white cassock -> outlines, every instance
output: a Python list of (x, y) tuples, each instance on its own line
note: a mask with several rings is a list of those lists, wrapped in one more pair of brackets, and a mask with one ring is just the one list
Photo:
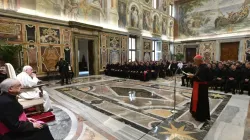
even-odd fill
[[(21, 72), (21, 73), (17, 75), (17, 79), (19, 80), (23, 87), (29, 87), (36, 86), (39, 80), (39, 79), (35, 77), (33, 78), (29, 76), (26, 72)], [(38, 89), (40, 88), (33, 88), (29, 89), (25, 89), (25, 91), (20, 94), (20, 97), (24, 99), (35, 99), (40, 98), (39, 93), (42, 92)], [(43, 91), (43, 96), (44, 104), (43, 102), (44, 110), (45, 112), (49, 110), (50, 108), (51, 110), (51, 104), (49, 96), (47, 92), (45, 91)]]

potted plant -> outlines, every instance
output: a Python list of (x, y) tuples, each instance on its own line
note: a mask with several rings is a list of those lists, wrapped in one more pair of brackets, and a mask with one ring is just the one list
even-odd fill
[(174, 55), (177, 62), (178, 61), (182, 61), (184, 57), (184, 55), (180, 53), (178, 53)]
[(5, 62), (6, 63), (11, 63), (15, 69), (19, 68), (20, 66), (19, 62), (20, 60), (20, 53), (22, 50), (22, 46), (20, 45), (8, 44), (4, 42), (0, 42), (0, 55)]

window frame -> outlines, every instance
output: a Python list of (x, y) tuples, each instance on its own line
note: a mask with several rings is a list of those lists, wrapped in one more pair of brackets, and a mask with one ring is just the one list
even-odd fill
[[(128, 61), (131, 62), (137, 61), (136, 60), (136, 49), (137, 51), (136, 42), (136, 37), (134, 37), (130, 36), (129, 39), (129, 47), (128, 45), (129, 49), (129, 57)], [(133, 39), (134, 41), (134, 47), (133, 44)], [(133, 54), (134, 51), (134, 56)]]
[[(152, 59), (151, 57), (152, 61), (160, 61), (158, 60), (162, 59), (162, 43), (161, 41), (154, 40), (156, 41), (152, 41)], [(156, 60), (156, 54), (159, 53), (161, 57), (159, 57), (161, 58)], [(161, 50), (158, 50), (156, 49), (158, 44), (160, 44), (161, 46)]]
[(173, 4), (169, 4), (169, 16), (173, 17)]

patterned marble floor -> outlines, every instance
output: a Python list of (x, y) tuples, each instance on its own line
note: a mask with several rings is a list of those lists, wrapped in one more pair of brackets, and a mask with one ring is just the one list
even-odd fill
[[(239, 140), (243, 139), (244, 133), (250, 131), (243, 128), (250, 128), (245, 122), (247, 117), (249, 102), (249, 97), (236, 95), (232, 96), (228, 94), (226, 95), (218, 92), (210, 91), (209, 96), (211, 120), (205, 123), (201, 123), (194, 120), (190, 115), (189, 111), (191, 92), (191, 88), (185, 88), (180, 86), (180, 79), (177, 77), (176, 100), (176, 106), (174, 102), (174, 95), (173, 78), (165, 79), (159, 79), (155, 81), (144, 82), (119, 78), (103, 76), (100, 75), (74, 79), (71, 85), (61, 86), (55, 85), (46, 89), (50, 94), (51, 98), (74, 113), (78, 116), (78, 126), (74, 133), (69, 133), (73, 139), (77, 139), (82, 140), (86, 139), (95, 140), (109, 139), (134, 140), (152, 140), (156, 139), (165, 140), (179, 139), (188, 140), (200, 140), (204, 139), (209, 140), (235, 140), (235, 135)], [(217, 133), (219, 132), (232, 134), (230, 133), (234, 132), (234, 136), (222, 135)], [(229, 130), (234, 127), (238, 131)], [(245, 134), (245, 139), (250, 137)], [(172, 113), (175, 107), (176, 113)]]

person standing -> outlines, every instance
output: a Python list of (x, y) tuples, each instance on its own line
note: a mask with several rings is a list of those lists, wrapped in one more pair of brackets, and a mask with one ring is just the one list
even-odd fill
[(203, 63), (203, 59), (202, 56), (198, 55), (197, 54), (194, 58), (194, 62), (197, 66), (197, 69), (195, 74), (189, 74), (188, 77), (193, 79), (193, 90), (191, 99), (190, 112), (195, 119), (197, 121), (204, 122), (208, 120), (210, 120), (209, 97), (208, 99), (208, 85), (212, 80), (210, 71), (206, 64)]
[(60, 75), (61, 81), (61, 85), (64, 85), (64, 78), (66, 80), (66, 84), (68, 84), (69, 74), (69, 65), (67, 61), (66, 62), (63, 58), (59, 58), (61, 59), (57, 62), (56, 67), (58, 67), (58, 68)]

